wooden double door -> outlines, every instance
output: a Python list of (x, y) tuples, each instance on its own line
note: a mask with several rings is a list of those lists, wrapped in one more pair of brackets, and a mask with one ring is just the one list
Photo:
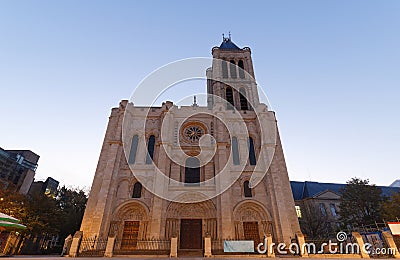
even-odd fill
[(244, 236), (245, 240), (253, 240), (254, 242), (255, 248), (261, 242), (258, 225), (258, 222), (243, 222), (243, 224)]
[(189, 250), (195, 250), (202, 249), (202, 219), (181, 219), (180, 230), (180, 249)]
[(121, 244), (121, 249), (128, 250), (132, 250), (136, 249), (138, 238), (140, 223), (140, 221), (125, 221), (124, 224), (123, 234)]

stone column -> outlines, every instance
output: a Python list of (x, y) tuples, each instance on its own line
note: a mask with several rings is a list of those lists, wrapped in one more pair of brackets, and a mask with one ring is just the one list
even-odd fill
[(73, 238), (71, 235), (71, 234), (65, 239), (64, 243), (63, 248), (61, 255), (62, 256), (66, 254), (70, 254), (69, 253), (71, 246), (71, 245)]
[(296, 232), (296, 238), (299, 246), (300, 254), (303, 257), (308, 257), (308, 251), (306, 249), (305, 244), (305, 240), (304, 235), (300, 232)]
[(272, 234), (267, 234), (266, 236), (267, 244), (265, 245), (267, 248), (267, 256), (270, 257), (275, 257), (274, 246), (273, 248)]
[(113, 252), (115, 241), (115, 237), (108, 237), (107, 244), (106, 243), (106, 248), (105, 252), (104, 257), (111, 257), (113, 256)]
[(393, 237), (390, 232), (384, 231), (383, 230), (382, 234), (385, 241), (388, 246), (392, 249), (390, 250), (394, 250), (393, 253), (394, 258), (400, 258), (400, 254), (398, 248), (397, 250), (397, 246), (394, 241)]
[(79, 231), (77, 231), (74, 235), (72, 240), (71, 247), (69, 252), (69, 256), (72, 257), (77, 257), (78, 255), (79, 249), (83, 234), (83, 232)]
[(352, 236), (355, 237), (357, 243), (360, 249), (360, 254), (362, 258), (370, 258), (369, 254), (368, 253), (364, 251), (365, 245), (361, 235), (357, 232), (352, 232)]
[[(163, 206), (164, 200), (158, 196), (154, 195), (152, 203), (151, 217), (150, 230), (150, 237), (158, 239), (162, 237), (165, 232), (165, 226), (166, 222), (165, 219), (165, 215), (163, 218)], [(154, 181), (153, 185), (155, 185), (155, 191), (160, 194), (164, 194), (165, 191), (168, 187), (168, 182), (164, 175), (167, 171), (169, 167), (169, 158), (161, 143), (158, 153), (158, 159), (156, 165), (162, 172), (157, 172), (155, 169), (154, 176)], [(166, 145), (165, 148), (168, 149)], [(164, 226), (161, 225), (164, 224)]]
[(211, 244), (211, 236), (210, 238), (209, 236), (204, 238), (204, 257), (212, 257)]
[(178, 255), (178, 248), (177, 250), (178, 246), (177, 237), (172, 237), (171, 240), (170, 253), (170, 257), (177, 257)]

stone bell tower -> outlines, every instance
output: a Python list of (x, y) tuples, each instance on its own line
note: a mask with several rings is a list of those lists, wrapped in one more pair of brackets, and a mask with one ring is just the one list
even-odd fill
[(210, 94), (208, 100), (208, 107), (212, 106), (214, 102), (212, 95), (218, 96), (229, 102), (231, 106), (228, 105), (228, 109), (236, 108), (238, 110), (254, 110), (250, 105), (257, 106), (259, 103), (259, 99), (251, 55), (251, 51), (249, 47), (239, 48), (236, 44), (232, 42), (230, 34), (228, 38), (223, 36), (223, 41), (220, 47), (215, 47), (212, 49), (213, 61), (213, 67), (207, 70), (207, 78), (211, 78), (214, 80), (208, 80), (207, 85), (207, 93)]

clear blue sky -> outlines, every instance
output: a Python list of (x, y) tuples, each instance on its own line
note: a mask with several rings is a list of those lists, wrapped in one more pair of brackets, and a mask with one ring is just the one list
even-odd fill
[(337, 0), (331, 1), (186, 1), (3, 1), (0, 4), (0, 107), (1, 111), (0, 146), (6, 149), (30, 149), (41, 156), (37, 173), (38, 180), (51, 176), (63, 184), (87, 187), (91, 185), (111, 107), (117, 106), (121, 99), (128, 99), (136, 85), (149, 73), (160, 66), (178, 59), (193, 57), (210, 57), (212, 47), (221, 44), (221, 34), (231, 31), (233, 41), (240, 47), (251, 46), (257, 81), (267, 94), (277, 116), (291, 180), (301, 181), (344, 182), (354, 176), (366, 178), (379, 185), (389, 185), (400, 176), (399, 148), (400, 144), (399, 100), (400, 91), (400, 1)]

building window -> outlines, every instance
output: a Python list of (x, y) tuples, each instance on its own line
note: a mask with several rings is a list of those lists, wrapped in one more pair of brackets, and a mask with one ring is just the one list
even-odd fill
[(134, 185), (133, 191), (132, 198), (141, 198), (142, 190), (142, 184), (140, 182), (136, 182)]
[(243, 79), (244, 77), (245, 79), (244, 65), (243, 60), (239, 60), (238, 64), (239, 68), (239, 77)]
[(239, 94), (240, 96), (240, 102), (241, 110), (248, 110), (248, 103), (246, 97), (246, 92), (244, 88), (240, 88)]
[(148, 140), (147, 148), (148, 150), (146, 160), (146, 164), (151, 164), (153, 160), (154, 153), (155, 141), (155, 136), (153, 135), (151, 135)]
[(327, 215), (326, 209), (324, 203), (320, 203), (319, 205), (320, 209), (322, 215), (325, 216)]
[(224, 78), (228, 78), (228, 71), (227, 62), (223, 60), (221, 61), (222, 63), (222, 77)]
[(200, 184), (200, 163), (198, 159), (194, 157), (191, 157), (187, 159), (185, 165), (185, 184), (189, 186), (196, 186)]
[(233, 78), (237, 78), (236, 65), (235, 61), (233, 60), (231, 60), (230, 63), (230, 69), (231, 77)]
[(227, 87), (225, 91), (226, 97), (226, 101), (228, 102), (227, 107), (227, 109), (233, 109), (234, 107), (233, 91), (231, 87)]
[(250, 165), (256, 165), (256, 159), (254, 146), (254, 142), (252, 137), (249, 137), (248, 140), (249, 156), (249, 161)]
[(138, 136), (136, 135), (132, 137), (131, 147), (129, 155), (128, 162), (129, 164), (133, 164), (135, 163), (136, 155), (138, 144)]
[(232, 146), (231, 150), (232, 148), (233, 164), (236, 165), (240, 165), (239, 151), (238, 146), (238, 142), (236, 137), (232, 137)]
[(337, 212), (335, 204), (331, 203), (333, 204), (330, 204), (330, 208), (331, 210), (332, 216), (336, 217), (337, 216)]
[(302, 215), (300, 206), (295, 206), (296, 213), (298, 218), (302, 218)]
[(244, 184), (244, 196), (247, 197), (252, 197), (252, 191), (250, 187), (249, 186), (249, 181), (245, 181)]

